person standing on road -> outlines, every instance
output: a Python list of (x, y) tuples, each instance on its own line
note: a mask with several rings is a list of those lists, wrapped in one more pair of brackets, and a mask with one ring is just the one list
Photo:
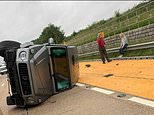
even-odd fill
[(98, 36), (97, 41), (99, 50), (103, 64), (105, 64), (105, 57), (108, 62), (112, 61), (108, 58), (108, 57), (105, 46), (104, 37), (104, 32), (100, 32), (99, 34), (98, 32)]
[(120, 55), (119, 57), (122, 57), (124, 55), (124, 51), (125, 51), (128, 45), (128, 40), (124, 33), (122, 33), (120, 34), (121, 42), (119, 51)]

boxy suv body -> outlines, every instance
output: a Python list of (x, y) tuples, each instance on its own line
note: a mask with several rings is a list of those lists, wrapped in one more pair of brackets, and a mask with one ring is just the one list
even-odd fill
[(8, 75), (10, 83), (11, 88), (11, 92), (10, 96), (7, 97), (7, 105), (16, 105), (20, 107), (21, 107), (28, 105), (36, 105), (43, 102), (51, 96), (65, 90), (72, 88), (78, 80), (79, 72), (79, 66), (77, 58), (77, 48), (74, 46), (69, 46), (54, 44), (46, 43), (48, 44), (36, 45), (29, 44), (23, 45), (21, 45), (20, 48), (6, 50), (5, 55), (5, 59), (8, 71)]

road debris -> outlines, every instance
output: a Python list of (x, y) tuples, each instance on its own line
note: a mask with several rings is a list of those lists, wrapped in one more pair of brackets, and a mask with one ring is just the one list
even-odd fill
[(115, 74), (107, 74), (103, 75), (103, 77), (110, 77), (114, 75)]
[(91, 65), (89, 64), (84, 65), (87, 67), (91, 67)]

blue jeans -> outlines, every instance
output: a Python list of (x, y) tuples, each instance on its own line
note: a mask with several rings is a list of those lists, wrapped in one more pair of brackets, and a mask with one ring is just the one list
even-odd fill
[(125, 44), (124, 47), (120, 48), (119, 52), (120, 54), (124, 54), (125, 49), (127, 48), (128, 44)]

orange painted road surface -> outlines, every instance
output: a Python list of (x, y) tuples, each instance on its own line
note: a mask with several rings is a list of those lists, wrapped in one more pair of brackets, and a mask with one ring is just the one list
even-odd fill
[[(80, 62), (80, 75), (79, 82), (92, 85), (95, 86), (104, 88), (121, 92), (129, 94), (154, 100), (154, 60), (115, 60), (111, 62), (104, 64), (100, 61), (92, 62)], [(113, 75), (109, 77), (105, 77), (103, 76), (107, 74), (113, 74)], [(90, 64), (92, 66), (88, 67), (86, 66), (86, 64)]]

